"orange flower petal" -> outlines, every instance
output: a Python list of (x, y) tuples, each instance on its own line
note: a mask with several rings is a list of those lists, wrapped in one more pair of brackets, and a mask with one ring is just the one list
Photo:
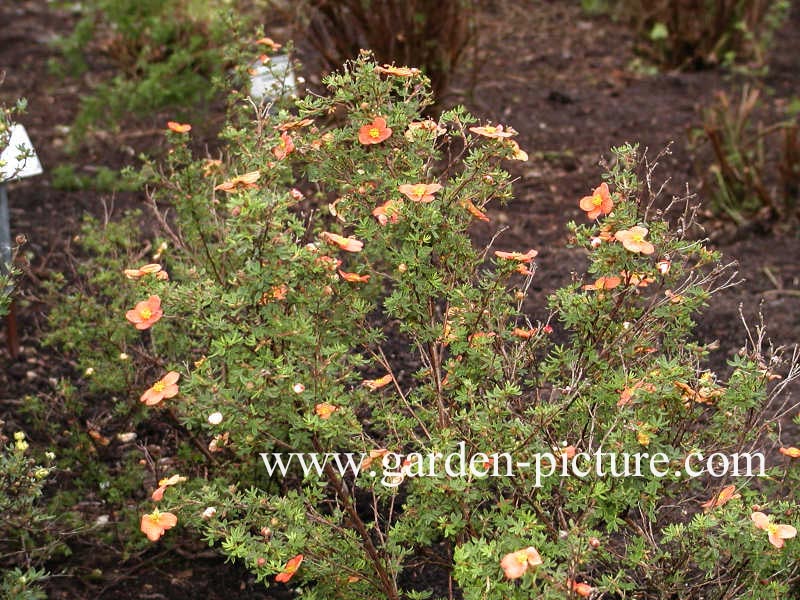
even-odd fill
[(283, 583), (288, 582), (294, 575), (298, 569), (304, 558), (303, 554), (299, 554), (288, 561), (282, 572), (275, 577), (275, 581)]
[(419, 184), (405, 184), (398, 186), (398, 190), (414, 202), (429, 203), (434, 200), (434, 194), (443, 189), (441, 185), (437, 183), (431, 184), (417, 183)]
[(491, 222), (487, 215), (478, 208), (469, 200), (464, 200), (461, 204), (466, 208), (469, 213), (477, 219), (487, 222)]
[(648, 255), (653, 253), (655, 249), (653, 245), (644, 239), (648, 232), (647, 228), (639, 226), (635, 226), (627, 230), (622, 230), (615, 233), (614, 236), (616, 240), (621, 242), (626, 249), (632, 252)]
[(387, 385), (393, 381), (393, 377), (391, 374), (387, 374), (380, 378), (372, 380), (363, 380), (362, 385), (366, 387), (371, 391), (382, 388)]
[(147, 536), (150, 541), (156, 541), (164, 535), (165, 531), (173, 527), (177, 524), (177, 518), (174, 514), (167, 512), (161, 513), (157, 510), (150, 514), (143, 515), (140, 524), (140, 530)]
[(168, 121), (167, 124), (168, 129), (174, 132), (179, 133), (185, 133), (189, 132), (193, 127), (189, 124), (183, 124), (178, 122), (172, 121)]
[(338, 410), (337, 406), (330, 404), (326, 402), (322, 402), (315, 405), (315, 414), (322, 419), (325, 420), (329, 419), (334, 412)]
[(494, 139), (509, 138), (517, 134), (512, 128), (504, 129), (502, 125), (498, 125), (496, 126), (480, 126), (470, 127), (469, 131), (478, 135)]
[(727, 485), (718, 494), (700, 505), (707, 511), (723, 505), (732, 499), (740, 498), (741, 495), (735, 493), (736, 487), (735, 485)]
[(495, 256), (502, 259), (507, 260), (512, 260), (524, 263), (528, 263), (534, 258), (538, 255), (538, 251), (531, 249), (525, 253), (515, 252), (495, 251)]
[(330, 243), (337, 246), (341, 249), (350, 252), (360, 252), (363, 248), (364, 243), (355, 238), (339, 236), (340, 235), (324, 231), (320, 235), (321, 238)]
[(386, 120), (382, 117), (375, 117), (371, 123), (364, 125), (359, 129), (358, 136), (359, 142), (364, 145), (372, 145), (381, 143), (390, 137), (392, 133), (392, 129), (387, 127)]
[(370, 274), (362, 275), (355, 273), (345, 272), (341, 270), (338, 270), (339, 275), (347, 282), (356, 283), (364, 283), (368, 282), (370, 278)]

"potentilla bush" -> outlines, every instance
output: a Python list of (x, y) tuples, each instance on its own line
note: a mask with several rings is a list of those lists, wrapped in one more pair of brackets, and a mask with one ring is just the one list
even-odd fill
[[(88, 264), (94, 293), (79, 316), (69, 312), (75, 350), (90, 340), (109, 350), (92, 356), (93, 378), (102, 371), (122, 410), (104, 435), (129, 427), (148, 437), (138, 526), (151, 542), (167, 543), (191, 529), (227, 556), (248, 566), (266, 586), (289, 586), (306, 598), (424, 598), (459, 593), (471, 599), (595, 597), (772, 598), (798, 591), (798, 440), (780, 434), (779, 422), (798, 409), (786, 400), (786, 385), (798, 376), (797, 353), (785, 359), (765, 348), (762, 328), (750, 327), (747, 344), (729, 361), (726, 378), (707, 367), (711, 347), (692, 340), (693, 319), (734, 276), (716, 253), (690, 237), (691, 209), (668, 221), (641, 180), (635, 147), (615, 148), (615, 161), (591, 194), (575, 201), (586, 215), (564, 235), (587, 256), (586, 274), (551, 294), (548, 306), (528, 306), (528, 288), (536, 276), (537, 236), (522, 248), (508, 245), (499, 232), (486, 247), (474, 244), (469, 230), (513, 196), (505, 161), (527, 159), (509, 126), (481, 123), (459, 107), (432, 121), (420, 115), (432, 101), (425, 78), (414, 68), (375, 64), (367, 53), (326, 79), (329, 95), (298, 100), (293, 111), (270, 112), (240, 102), (224, 132), (225, 150), (217, 159), (190, 155), (188, 127), (171, 126), (172, 150), (148, 196), (165, 241), (157, 261), (147, 257), (151, 247), (100, 243), (100, 226), (90, 236), (95, 256)], [(437, 589), (423, 588), (412, 576), (433, 567), (443, 575)], [(747, 453), (763, 453), (749, 472), (735, 459)], [(125, 252), (142, 257), (123, 268), (118, 261)]]
[(52, 470), (51, 464), (55, 456), (50, 452), (37, 460), (30, 448), (25, 431), (18, 430), (6, 435), (5, 423), (0, 420), (0, 482), (0, 509), (4, 515), (0, 527), (0, 562), (3, 566), (3, 573), (0, 577), (0, 597), (30, 600), (46, 597), (39, 583), (49, 575), (41, 567), (44, 561), (54, 555), (60, 543), (49, 538), (56, 516), (48, 512), (46, 505), (41, 499), (43, 488)]

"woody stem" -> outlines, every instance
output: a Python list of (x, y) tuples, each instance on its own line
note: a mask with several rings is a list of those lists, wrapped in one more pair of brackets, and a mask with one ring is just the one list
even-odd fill
[[(337, 474), (331, 465), (326, 462), (324, 468), (325, 475), (333, 487), (346, 512), (362, 539), (363, 545), (370, 559), (381, 582), (382, 587), (389, 600), (400, 600), (394, 581), (390, 578), (380, 555), (373, 542), (367, 529), (353, 504), (351, 496), (346, 484)], [(319, 453), (325, 453), (317, 437), (313, 436), (312, 440), (315, 450)]]

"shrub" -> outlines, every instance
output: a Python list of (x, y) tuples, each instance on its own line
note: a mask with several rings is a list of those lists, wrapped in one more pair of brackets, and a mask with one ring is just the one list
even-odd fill
[(63, 53), (66, 72), (76, 74), (87, 69), (87, 49), (95, 50), (109, 64), (103, 65), (110, 74), (97, 84), (91, 94), (82, 98), (81, 108), (70, 133), (73, 146), (81, 141), (90, 129), (118, 131), (121, 119), (132, 114), (139, 117), (169, 108), (177, 114), (201, 111), (221, 89), (233, 53), (240, 49), (239, 27), (246, 18), (246, 12), (237, 11), (235, 5), (227, 2), (217, 5), (191, 0), (92, 0), (82, 4), (83, 15), (71, 35), (56, 42)]
[(702, 129), (693, 131), (693, 143), (707, 142), (711, 151), (706, 186), (711, 192), (714, 211), (731, 219), (740, 225), (759, 219), (791, 228), (796, 227), (800, 218), (798, 199), (800, 192), (800, 145), (798, 141), (798, 123), (796, 113), (789, 112), (784, 120), (767, 125), (756, 120), (760, 104), (760, 89), (744, 85), (738, 101), (732, 99), (724, 92), (717, 93), (717, 102), (703, 112), (704, 123)]
[(672, 2), (668, 0), (617, 0), (611, 10), (621, 18), (631, 23), (640, 40), (639, 51), (646, 57), (665, 68), (701, 68), (719, 65), (748, 65), (752, 67), (764, 67), (773, 35), (788, 14), (791, 3), (786, 0), (771, 0), (764, 2), (750, 2), (746, 0), (704, 0), (692, 2)]
[[(631, 145), (614, 150), (616, 161), (594, 193), (579, 201), (589, 218), (570, 227), (570, 240), (588, 256), (587, 272), (528, 313), (525, 302), (535, 270), (536, 249), (506, 247), (496, 235), (486, 247), (476, 247), (468, 235), (475, 222), (490, 220), (489, 207), (509, 201), (513, 191), (502, 161), (525, 158), (508, 126), (480, 125), (460, 107), (444, 113), (438, 121), (421, 120), (421, 111), (432, 102), (424, 75), (404, 68), (382, 69), (366, 53), (325, 80), (330, 94), (297, 101), (296, 113), (235, 110), (223, 135), (228, 144), (220, 159), (193, 158), (186, 133), (168, 133), (174, 147), (149, 200), (169, 244), (152, 265), (144, 265), (147, 246), (131, 247), (120, 234), (92, 249), (90, 297), (73, 296), (76, 308), (54, 314), (55, 327), (68, 325), (75, 350), (99, 343), (94, 370), (114, 392), (141, 434), (165, 430), (139, 525), (150, 540), (170, 539), (187, 526), (228, 557), (246, 564), (265, 584), (294, 586), (309, 598), (425, 598), (453, 586), (469, 599), (559, 598), (605, 594), (621, 597), (770, 598), (798, 591), (800, 548), (790, 536), (797, 521), (797, 441), (780, 437), (779, 421), (793, 409), (782, 392), (800, 374), (797, 351), (787, 362), (763, 349), (763, 331), (750, 332), (750, 342), (729, 362), (727, 379), (708, 368), (709, 347), (692, 340), (693, 317), (734, 277), (716, 254), (688, 236), (693, 216), (687, 208), (672, 225), (640, 182), (637, 154)], [(645, 458), (642, 468), (618, 478), (591, 468), (584, 475), (561, 476), (559, 470), (594, 461), (599, 453)], [(720, 461), (759, 449), (767, 455), (763, 477), (734, 476)], [(443, 586), (433, 591), (409, 575), (439, 568)], [(464, 473), (442, 471), (446, 455), (456, 464), (467, 455)], [(710, 456), (715, 474), (687, 476)], [(142, 257), (123, 276), (120, 261), (128, 252)], [(116, 356), (121, 349), (131, 358), (122, 365)]]
[[(31, 454), (24, 431), (15, 431), (12, 440), (0, 431), (0, 507), (3, 517), (0, 527), (0, 560), (5, 570), (0, 580), (0, 598), (33, 600), (46, 597), (38, 584), (47, 577), (47, 573), (36, 566), (52, 556), (59, 542), (47, 539), (55, 517), (47, 511), (41, 500), (43, 486), (52, 470), (51, 466), (42, 466)], [(48, 465), (55, 456), (49, 453), (43, 462)], [(6, 424), (0, 420), (0, 426)]]
[(491, 4), (485, 0), (426, 0), (414, 2), (383, 2), (375, 0), (304, 0), (300, 2), (286, 2), (282, 0), (269, 0), (268, 6), (292, 25), (294, 39), (304, 41), (312, 46), (322, 63), (322, 68), (328, 72), (336, 70), (344, 61), (356, 58), (361, 49), (371, 49), (379, 62), (403, 65), (418, 65), (429, 78), (434, 92), (438, 95), (446, 89), (454, 71), (463, 63), (468, 51), (477, 44), (479, 31), (477, 16)]

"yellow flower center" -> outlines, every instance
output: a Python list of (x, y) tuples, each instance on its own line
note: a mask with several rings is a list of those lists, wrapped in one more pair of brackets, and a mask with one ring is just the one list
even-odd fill
[(631, 238), (633, 242), (639, 243), (643, 242), (643, 235), (640, 233), (634, 233)]
[(598, 194), (595, 194), (592, 198), (592, 202), (593, 206), (598, 207), (602, 205), (603, 201), (602, 197)]
[(413, 192), (415, 196), (420, 198), (425, 195), (426, 191), (426, 186), (424, 185), (417, 185), (416, 187), (415, 185)]
[(497, 132), (497, 127), (493, 126), (486, 126), (485, 129), (486, 133), (493, 134)]
[(149, 320), (152, 315), (152, 311), (148, 308), (142, 308), (144, 309), (140, 310), (140, 315), (143, 319), (147, 320), (148, 318)]
[(152, 389), (156, 392), (160, 393), (161, 392), (165, 389), (166, 385), (163, 381), (157, 381), (152, 387)]
[(776, 535), (778, 531), (778, 527), (777, 525), (773, 523), (769, 523), (765, 528), (769, 535)]
[(369, 130), (369, 136), (374, 139), (376, 139), (381, 136), (380, 135), (380, 130), (376, 127), (371, 127)]

